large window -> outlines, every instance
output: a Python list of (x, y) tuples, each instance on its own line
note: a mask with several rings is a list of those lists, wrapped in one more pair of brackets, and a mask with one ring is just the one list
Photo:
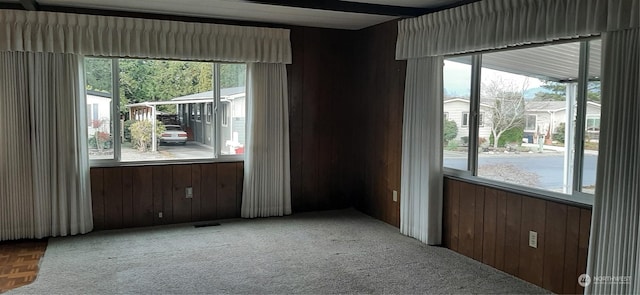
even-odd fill
[[(580, 202), (589, 198), (579, 192), (592, 193), (595, 186), (595, 167), (599, 134), (600, 110), (599, 40), (591, 40), (505, 50), (464, 56), (456, 56), (445, 60), (444, 73), (444, 111), (451, 114), (454, 109), (448, 102), (452, 99), (450, 93), (459, 93), (471, 88), (471, 92), (462, 99), (469, 107), (458, 107), (461, 111), (461, 130), (471, 130), (467, 134), (478, 139), (469, 141), (467, 163), (450, 164), (456, 159), (445, 144), (444, 167), (458, 170), (491, 182), (565, 196), (570, 195), (578, 197)], [(451, 69), (450, 62), (456, 62), (457, 71)], [(455, 84), (459, 89), (451, 89)]]
[[(87, 114), (89, 122), (89, 152), (92, 162), (171, 161), (207, 159), (244, 153), (244, 121), (246, 68), (244, 64), (226, 64), (199, 62), (137, 59), (85, 58), (85, 70), (87, 97)], [(223, 111), (222, 105), (242, 111), (234, 113)]]

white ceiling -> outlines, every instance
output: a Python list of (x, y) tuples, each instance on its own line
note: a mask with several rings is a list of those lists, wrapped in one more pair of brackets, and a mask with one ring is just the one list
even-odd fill
[[(226, 19), (284, 24), (292, 25), (344, 29), (357, 30), (391, 20), (397, 17), (321, 10), (278, 6), (252, 3), (242, 0), (108, 0), (37, 0), (37, 4), (44, 5), (67, 6), (85, 8), (152, 13)], [(422, 8), (434, 8), (458, 2), (461, 0), (350, 0), (354, 2), (388, 5)], [(4, 1), (0, 2), (17, 2), (13, 0)]]

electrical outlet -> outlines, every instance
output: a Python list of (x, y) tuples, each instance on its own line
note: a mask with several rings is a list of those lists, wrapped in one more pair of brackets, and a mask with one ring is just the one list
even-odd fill
[(159, 212), (158, 214), (158, 218), (163, 218), (163, 212)]
[(395, 190), (393, 190), (393, 200), (394, 202), (398, 202), (398, 192)]
[(537, 232), (533, 231), (529, 231), (529, 246), (533, 248), (537, 248), (538, 242)]
[(192, 187), (186, 187), (185, 190), (186, 198), (193, 198), (193, 191)]

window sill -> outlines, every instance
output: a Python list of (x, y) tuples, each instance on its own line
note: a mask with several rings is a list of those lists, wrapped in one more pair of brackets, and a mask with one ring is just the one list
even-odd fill
[(464, 173), (467, 171), (462, 171), (444, 168), (444, 177), (456, 180), (459, 180), (492, 188), (521, 195), (545, 200), (581, 208), (590, 209), (593, 207), (594, 195), (579, 192), (575, 192), (571, 195), (522, 186), (492, 180), (480, 177), (474, 176), (469, 173)]
[(244, 155), (229, 155), (227, 156), (220, 156), (219, 158), (199, 159), (185, 159), (175, 160), (153, 161), (133, 161), (119, 162), (112, 160), (94, 160), (90, 161), (90, 168), (113, 167), (120, 167), (143, 166), (177, 165), (200, 164), (220, 163), (237, 162), (244, 162)]

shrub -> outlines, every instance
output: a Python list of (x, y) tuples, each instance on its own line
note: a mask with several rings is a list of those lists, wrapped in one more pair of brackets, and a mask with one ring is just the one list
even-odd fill
[(565, 123), (560, 123), (556, 128), (555, 132), (552, 136), (552, 139), (560, 143), (564, 143), (565, 133)]
[(123, 135), (125, 140), (130, 142), (131, 140), (131, 129), (130, 131), (131, 125), (136, 121), (132, 120), (128, 120), (124, 122), (123, 131)]
[[(498, 147), (504, 147), (508, 143), (515, 143), (520, 146), (522, 139), (524, 135), (524, 131), (522, 127), (515, 127), (505, 131), (500, 137), (498, 141)], [(494, 138), (493, 134), (491, 134), (489, 139), (492, 144), (494, 143)]]
[[(131, 136), (132, 143), (134, 148), (136, 148), (140, 151), (148, 151), (151, 147), (152, 143), (152, 122), (144, 120), (142, 121), (137, 121), (131, 124), (130, 128)], [(159, 138), (165, 129), (164, 125), (158, 121), (156, 123), (156, 138)]]
[(448, 145), (449, 141), (450, 141), (456, 138), (458, 132), (458, 128), (456, 123), (455, 122), (455, 121), (445, 119), (444, 121), (443, 130), (443, 140), (445, 145)]
[(93, 136), (89, 137), (88, 144), (90, 148), (102, 150), (103, 149), (107, 149), (111, 148), (112, 145), (111, 136), (109, 133), (100, 131), (96, 131)]

